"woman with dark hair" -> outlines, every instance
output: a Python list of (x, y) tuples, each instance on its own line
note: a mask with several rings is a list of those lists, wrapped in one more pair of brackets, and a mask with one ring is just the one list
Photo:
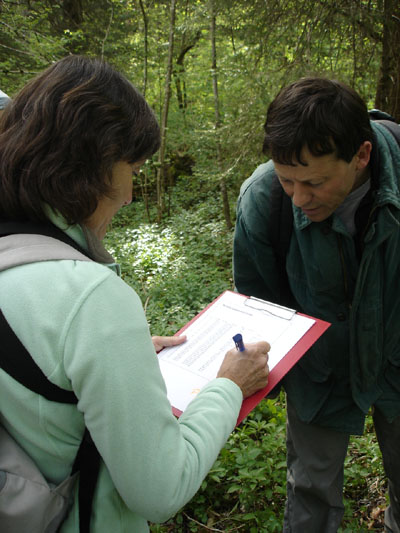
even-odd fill
[[(138, 91), (119, 73), (102, 61), (70, 56), (55, 63), (25, 87), (5, 109), (0, 126), (0, 217), (3, 224), (20, 225), (20, 234), (1, 238), (6, 253), (0, 254), (0, 309), (9, 325), (37, 365), (52, 383), (75, 394), (79, 404), (56, 404), (31, 391), (0, 369), (1, 424), (33, 460), (47, 481), (58, 484), (69, 476), (86, 426), (102, 459), (94, 495), (91, 518), (91, 532), (148, 532), (147, 520), (160, 523), (173, 515), (194, 495), (235, 425), (243, 398), (266, 385), (268, 343), (248, 345), (245, 352), (228, 351), (217, 377), (205, 387), (178, 420), (172, 414), (155, 352), (164, 346), (184, 342), (184, 337), (151, 337), (139, 298), (118, 276), (118, 266), (104, 248), (101, 241), (114, 214), (132, 199), (132, 175), (158, 149), (160, 134), (154, 114)], [(42, 234), (55, 235), (61, 230), (92, 261), (60, 258), (52, 249), (45, 261), (38, 259)], [(60, 531), (79, 532), (79, 507), (76, 488), (73, 501)], [(25, 258), (5, 267), (2, 262), (22, 249)]]

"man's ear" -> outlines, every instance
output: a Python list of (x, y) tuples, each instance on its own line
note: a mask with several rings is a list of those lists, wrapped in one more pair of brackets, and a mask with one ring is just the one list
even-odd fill
[(361, 145), (356, 154), (357, 167), (356, 165), (357, 170), (363, 170), (368, 164), (370, 160), (370, 156), (372, 148), (372, 143), (369, 141), (364, 141)]

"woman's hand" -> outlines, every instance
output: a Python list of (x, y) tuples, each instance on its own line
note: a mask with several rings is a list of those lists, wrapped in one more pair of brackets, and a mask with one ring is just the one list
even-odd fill
[(217, 377), (224, 377), (232, 380), (241, 388), (244, 399), (267, 385), (269, 372), (268, 365), (268, 353), (270, 349), (270, 345), (266, 342), (258, 342), (251, 344), (246, 344), (246, 349), (241, 352), (234, 349), (227, 352), (218, 373)]
[(180, 335), (182, 336), (153, 336), (152, 339), (153, 344), (156, 352), (158, 352), (164, 348), (167, 347), (179, 345), (186, 341), (187, 339), (185, 335)]

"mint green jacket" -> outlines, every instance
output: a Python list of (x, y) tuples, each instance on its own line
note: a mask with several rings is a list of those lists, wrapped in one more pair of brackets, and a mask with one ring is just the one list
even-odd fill
[[(0, 307), (16, 334), (51, 381), (66, 389), (74, 391), (79, 400), (78, 405), (55, 404), (31, 392), (0, 370), (0, 396), (1, 422), (35, 461), (49, 482), (58, 483), (69, 475), (86, 424), (103, 459), (94, 498), (91, 532), (96, 533), (143, 533), (149, 531), (147, 521), (163, 522), (176, 513), (196, 492), (235, 425), (242, 400), (241, 390), (234, 382), (223, 378), (215, 379), (206, 386), (178, 420), (173, 416), (141, 303), (137, 295), (116, 273), (117, 269), (110, 256), (107, 264), (69, 260), (38, 262), (19, 266), (0, 272)], [(76, 496), (74, 505), (61, 529), (62, 533), (78, 532), (78, 506)], [(87, 249), (88, 245), (82, 227), (66, 228), (67, 233)], [(97, 254), (107, 262), (107, 255), (97, 241)], [(61, 220), (53, 220), (61, 228)]]
[[(365, 415), (372, 404), (380, 408), (389, 420), (400, 415), (400, 150), (392, 135), (381, 125), (372, 123), (376, 135), (371, 162), (373, 176), (379, 183), (373, 202), (373, 219), (363, 237), (363, 251), (360, 261), (356, 253), (355, 243), (340, 220), (335, 214), (326, 221), (313, 224), (300, 210), (293, 205), (293, 230), (286, 260), (286, 269), (291, 290), (296, 300), (296, 308), (305, 313), (331, 322), (331, 326), (284, 379), (284, 387), (301, 420), (352, 433), (362, 433)], [(273, 247), (269, 241), (269, 188), (274, 172), (272, 161), (258, 167), (252, 176), (242, 184), (237, 209), (237, 220), (234, 243), (234, 280), (239, 292), (280, 303), (278, 264)]]

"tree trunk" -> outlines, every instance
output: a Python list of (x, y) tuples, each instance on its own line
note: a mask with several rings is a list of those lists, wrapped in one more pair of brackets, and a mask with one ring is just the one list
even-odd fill
[(139, 181), (141, 192), (142, 197), (144, 204), (148, 222), (151, 223), (151, 219), (149, 207), (149, 203), (148, 182), (148, 173), (147, 169), (142, 172), (139, 173)]
[(143, 87), (142, 91), (144, 98), (146, 94), (147, 85), (148, 69), (148, 20), (147, 15), (145, 11), (144, 5), (142, 0), (139, 0), (140, 7), (142, 12), (144, 27), (144, 66), (143, 83)]
[(83, 11), (82, 0), (64, 0), (62, 5), (62, 9), (64, 14), (64, 19), (71, 21), (75, 24), (75, 27), (80, 27), (83, 20)]
[(113, 8), (113, 6), (111, 5), (109, 22), (106, 30), (104, 38), (102, 42), (101, 53), (101, 58), (104, 59), (104, 51), (106, 42), (108, 38), (110, 29), (112, 24), (114, 11)]
[(377, 86), (375, 105), (377, 108), (390, 114), (395, 118), (397, 122), (400, 122), (400, 3), (396, 0), (384, 0), (384, 7), (383, 43), (379, 79)]
[(175, 80), (176, 89), (179, 108), (184, 112), (186, 111), (187, 105), (185, 82), (184, 80), (185, 68), (184, 62), (186, 54), (194, 47), (201, 37), (201, 32), (197, 31), (195, 35), (187, 37), (186, 31), (185, 31), (182, 38), (181, 46), (176, 62), (176, 67), (173, 73)]
[(164, 210), (165, 202), (165, 155), (167, 132), (167, 126), (169, 105), (171, 89), (172, 63), (174, 40), (175, 15), (176, 11), (176, 0), (171, 0), (170, 15), (169, 43), (168, 54), (168, 60), (164, 94), (164, 102), (161, 121), (161, 142), (158, 161), (157, 182), (157, 218), (158, 222), (161, 222)]
[(214, 0), (210, 0), (210, 12), (211, 18), (210, 29), (210, 33), (212, 53), (212, 69), (211, 67), (212, 76), (214, 100), (215, 124), (215, 129), (217, 138), (216, 143), (218, 167), (220, 174), (219, 183), (223, 206), (223, 211), (226, 224), (228, 230), (232, 229), (232, 223), (230, 213), (230, 209), (225, 177), (223, 173), (221, 146), (219, 137), (221, 125), (221, 120), (219, 103), (217, 71), (216, 48), (216, 18)]

